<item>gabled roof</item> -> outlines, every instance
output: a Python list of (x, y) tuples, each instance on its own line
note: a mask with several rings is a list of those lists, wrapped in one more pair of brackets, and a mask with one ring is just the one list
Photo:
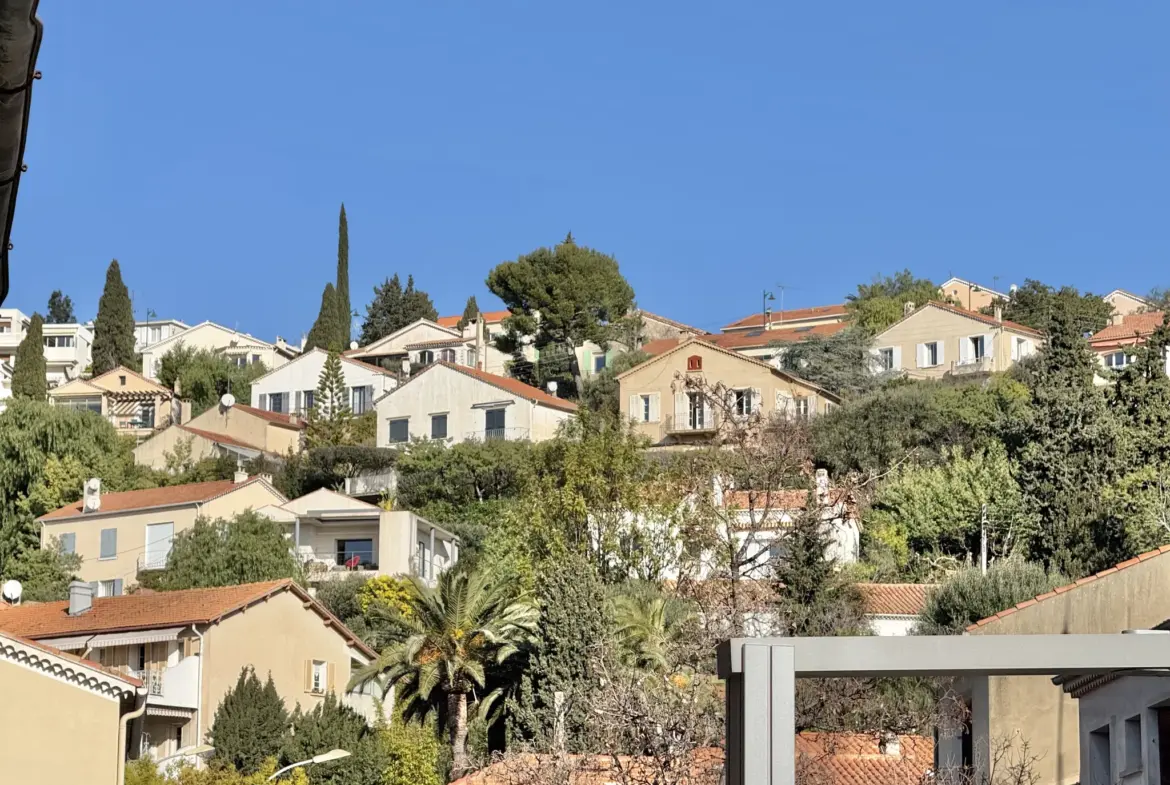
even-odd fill
[(236, 483), (232, 480), (221, 480), (122, 492), (102, 493), (100, 510), (90, 513), (83, 513), (83, 501), (79, 500), (41, 516), (38, 521), (47, 521), (78, 517), (86, 517), (155, 508), (204, 503), (251, 484), (261, 483), (280, 498), (285, 498), (262, 477), (255, 477), (242, 483)]
[(144, 682), (127, 674), (21, 636), (0, 630), (0, 659), (13, 660), (36, 671), (40, 671), (85, 689), (108, 695), (131, 695), (142, 689)]
[(303, 430), (306, 426), (306, 422), (302, 419), (289, 414), (267, 411), (244, 404), (236, 403), (232, 408), (237, 409), (250, 415), (258, 417), (278, 426), (298, 430)]
[(169, 396), (173, 395), (173, 391), (155, 381), (150, 380), (140, 373), (124, 366), (118, 366), (110, 370), (88, 380), (90, 384), (101, 389), (106, 392), (116, 392), (118, 390), (100, 386), (99, 382), (104, 379), (111, 376), (132, 376), (161, 393)]
[(1082, 578), (1070, 584), (1055, 588), (1051, 591), (1016, 604), (993, 615), (980, 620), (967, 627), (968, 631), (976, 630), (1016, 612), (1059, 595), (1104, 578), (1148, 560), (1170, 552), (1170, 545), (1164, 545), (1157, 549), (1147, 552), (1102, 571)]
[[(775, 311), (771, 313), (771, 321), (773, 325), (789, 321), (799, 321), (822, 318), (845, 317), (849, 314), (845, 304), (832, 304), (834, 305), (819, 306), (783, 311)], [(755, 313), (724, 326), (723, 331), (739, 330), (765, 326), (765, 317), (763, 313)]]
[(285, 591), (292, 592), (354, 646), (370, 657), (378, 656), (338, 619), (290, 578), (273, 581), (222, 587), (163, 592), (142, 592), (114, 597), (93, 599), (91, 610), (75, 617), (68, 614), (68, 601), (24, 605), (9, 608), (0, 613), (0, 630), (35, 640), (93, 633), (103, 633), (216, 623), (230, 615)]
[(183, 431), (219, 444), (223, 444), (260, 452), (265, 452), (264, 447), (251, 444), (230, 436), (223, 434), (192, 427), (185, 425), (177, 425), (176, 427)]
[(637, 312), (640, 316), (657, 321), (680, 330), (689, 332), (700, 335), (706, 335), (709, 331), (697, 328), (648, 311), (644, 309), (639, 308)]
[(171, 343), (181, 341), (195, 331), (209, 326), (218, 330), (238, 336), (253, 345), (274, 350), (275, 346), (271, 343), (257, 338), (249, 334), (238, 331), (210, 321), (206, 320), (185, 330), (148, 346), (143, 349), (156, 353), (158, 349)]
[(927, 594), (937, 586), (933, 584), (920, 584), (860, 583), (856, 585), (862, 596), (865, 612), (874, 615), (887, 615), (918, 616), (925, 605)]
[(1043, 332), (1009, 320), (998, 320), (993, 316), (980, 313), (949, 304), (937, 301), (929, 301), (874, 336), (875, 342), (889, 331), (924, 312), (928, 308), (933, 308), (948, 312), (970, 319), (988, 326), (999, 327), (1016, 332), (1042, 338)]
[(501, 376), (470, 367), (444, 362), (436, 362), (427, 366), (415, 374), (402, 385), (378, 399), (379, 402), (436, 368), (441, 367), (460, 373), (525, 399), (535, 404), (573, 413), (579, 407), (574, 402), (559, 398), (539, 389), (509, 377)]
[(463, 338), (462, 333), (454, 328), (454, 322), (449, 326), (425, 318), (421, 318), (363, 347), (357, 349), (354, 355), (376, 355), (378, 350), (383, 344), (391, 342), (406, 332), (415, 328), (420, 325), (425, 325), (448, 334), (453, 338)]
[(1010, 299), (1009, 295), (986, 286), (969, 281), (956, 277), (952, 277), (939, 285), (940, 290), (951, 284), (956, 283), (971, 287), (972, 289), (986, 292), (993, 295), (998, 298), (1003, 299)]
[[(508, 310), (482, 312), (485, 324), (491, 324), (501, 322), (513, 314)], [(457, 315), (455, 316), (448, 316), (438, 317), (435, 323), (442, 327), (453, 328), (457, 326), (463, 315)]]
[(802, 327), (763, 329), (726, 333), (715, 335), (703, 336), (703, 340), (730, 349), (764, 348), (775, 343), (795, 343), (814, 337), (826, 337), (842, 332), (852, 325), (848, 322), (839, 322), (811, 325)]
[(708, 341), (706, 336), (692, 336), (673, 347), (662, 352), (616, 376), (618, 381), (647, 366), (661, 361), (673, 354), (691, 346), (700, 346), (719, 352), (743, 362), (754, 364), (791, 383), (798, 384), (813, 390), (832, 401), (839, 403), (841, 399), (836, 395), (813, 383), (781, 370), (770, 364), (738, 353)]
[(1164, 319), (1164, 313), (1159, 311), (1134, 313), (1123, 316), (1121, 323), (1108, 325), (1090, 338), (1090, 345), (1120, 341), (1131, 339), (1136, 340), (1147, 337), (1157, 330), (1161, 325)]
[(1102, 297), (1102, 299), (1108, 302), (1113, 298), (1117, 296), (1124, 296), (1147, 305), (1153, 305), (1153, 303), (1147, 298), (1124, 289), (1115, 289)]
[[(298, 355), (279, 367), (274, 368), (251, 382), (252, 386), (272, 375), (286, 370), (292, 367), (297, 363), (319, 354), (328, 356), (329, 352), (319, 347), (315, 347)], [(393, 372), (376, 365), (355, 358), (344, 353), (338, 353), (341, 361), (367, 370), (371, 370), (387, 376), (396, 376)], [(247, 407), (253, 413), (264, 411), (262, 410), (254, 409)]]

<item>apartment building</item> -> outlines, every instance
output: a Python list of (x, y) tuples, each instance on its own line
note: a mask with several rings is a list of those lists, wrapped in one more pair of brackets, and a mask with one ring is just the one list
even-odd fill
[(1005, 371), (1015, 363), (1035, 353), (1042, 343), (1043, 337), (1040, 331), (1003, 319), (1000, 312), (990, 316), (945, 303), (931, 301), (919, 307), (907, 303), (905, 317), (874, 337), (871, 352), (875, 372), (896, 372), (915, 378), (940, 378), (948, 376)]
[(780, 416), (804, 419), (823, 414), (839, 403), (841, 399), (828, 391), (770, 365), (708, 342), (705, 338), (691, 337), (618, 376), (621, 414), (634, 422), (637, 430), (658, 446), (704, 443), (716, 439), (722, 430), (738, 419), (760, 414), (765, 417)]
[(303, 435), (306, 425), (305, 419), (296, 415), (266, 411), (242, 404), (224, 406), (220, 403), (186, 422), (175, 423), (153, 435), (134, 449), (135, 462), (159, 470), (174, 468), (167, 462), (183, 453), (192, 464), (204, 459), (234, 456), (240, 463), (263, 456), (275, 460), (300, 452), (303, 446)]
[(81, 580), (92, 584), (97, 597), (118, 596), (137, 581), (140, 572), (165, 568), (175, 535), (192, 527), (198, 518), (229, 519), (245, 510), (283, 504), (286, 500), (265, 477), (248, 478), (244, 475), (232, 480), (204, 482), (133, 491), (102, 492), (100, 479), (87, 480), (82, 499), (39, 517), (42, 548), (58, 547), (67, 553), (76, 553), (83, 559), (77, 575)]
[[(287, 707), (310, 711), (331, 691), (369, 718), (373, 715), (373, 697), (368, 690), (346, 691), (351, 674), (378, 656), (307, 592), (290, 579), (217, 588), (95, 598), (88, 583), (74, 582), (67, 601), (16, 606), (0, 610), (0, 635), (21, 637), (33, 646), (51, 648), (68, 669), (92, 672), (93, 686), (109, 681), (106, 691), (112, 698), (136, 694), (139, 683), (145, 688), (145, 711), (131, 722), (126, 739), (131, 758), (148, 755), (157, 760), (205, 740), (220, 701), (248, 665), (263, 679), (270, 674)], [(39, 741), (30, 741), (30, 747), (57, 761), (69, 760), (78, 752), (100, 747), (107, 759), (92, 755), (95, 769), (70, 780), (61, 779), (54, 766), (55, 781), (99, 782), (94, 773), (107, 770), (122, 758), (110, 718), (120, 704), (113, 699), (101, 714), (89, 714), (90, 703), (97, 712), (99, 700), (49, 702), (54, 727)], [(33, 717), (42, 716), (41, 730), (47, 730), (47, 709), (17, 718), (6, 730), (6, 750)], [(4, 706), (7, 712), (12, 693), (6, 681)], [(91, 739), (82, 732), (101, 723)], [(66, 710), (73, 705), (88, 711), (80, 715)], [(44, 689), (43, 698), (66, 691)], [(0, 674), (12, 668), (0, 658)]]
[[(253, 408), (274, 413), (304, 415), (312, 408), (316, 389), (329, 352), (316, 347), (259, 378), (251, 384), (251, 403)], [(374, 401), (397, 386), (398, 375), (394, 372), (347, 354), (341, 356), (342, 372), (349, 395), (349, 404), (352, 412), (359, 415), (372, 410)]]
[(198, 350), (202, 349), (221, 354), (237, 365), (242, 366), (262, 363), (267, 369), (277, 368), (295, 357), (299, 351), (282, 342), (273, 344), (250, 335), (206, 320), (195, 326), (177, 332), (155, 343), (149, 343), (141, 349), (143, 373), (148, 379), (157, 380), (162, 357), (178, 345)]
[(459, 328), (459, 317), (442, 317), (437, 321), (420, 319), (368, 345), (346, 352), (347, 356), (402, 373), (438, 362), (484, 369), (490, 373), (504, 374), (511, 357), (495, 348), (493, 340), (501, 331), (500, 324), (509, 312), (486, 313), (482, 322), (473, 322)]
[(135, 322), (135, 352), (140, 353), (147, 347), (176, 336), (190, 328), (190, 326), (180, 320), (155, 318)]
[(42, 329), (47, 381), (50, 389), (80, 378), (89, 371), (92, 361), (92, 345), (94, 336), (91, 328), (84, 325), (73, 323), (64, 324), (44, 324)]
[(17, 348), (26, 335), (31, 319), (18, 309), (10, 308), (0, 308), (0, 363), (13, 364)]
[(76, 379), (49, 390), (49, 401), (54, 405), (95, 412), (107, 418), (120, 432), (137, 437), (147, 437), (156, 430), (170, 425), (176, 418), (176, 403), (173, 391), (145, 378), (133, 370), (121, 366), (91, 379)]

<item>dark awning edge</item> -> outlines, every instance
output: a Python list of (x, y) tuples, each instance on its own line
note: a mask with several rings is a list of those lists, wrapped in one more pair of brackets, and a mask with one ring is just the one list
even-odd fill
[(43, 33), (42, 22), (35, 16), (39, 0), (0, 0), (0, 111), (0, 150), (5, 156), (0, 163), (0, 197), (6, 204), (6, 209), (0, 212), (3, 222), (0, 244), (0, 306), (4, 302), (10, 289), (9, 260), (10, 235), (14, 219), (17, 193), (23, 162), (30, 113), (32, 85), (37, 75), (35, 68)]

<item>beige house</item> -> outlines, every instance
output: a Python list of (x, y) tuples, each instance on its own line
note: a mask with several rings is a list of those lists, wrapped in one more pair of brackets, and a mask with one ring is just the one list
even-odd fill
[[(1170, 545), (1157, 549), (1097, 574), (1016, 605), (967, 628), (970, 635), (1057, 634), (1103, 634), (1135, 629), (1153, 629), (1170, 618)], [(987, 755), (987, 740), (1012, 739), (1029, 742), (1030, 754), (1040, 756), (1035, 766), (1039, 785), (1071, 785), (1078, 782), (1130, 782), (1126, 779), (1089, 780), (1081, 778), (1079, 731), (1095, 729), (1078, 729), (1078, 701), (1046, 676), (985, 677), (971, 683), (968, 697), (976, 707), (987, 707), (988, 725), (971, 729), (973, 743), (963, 744), (976, 755)]]
[(168, 470), (168, 460), (185, 454), (187, 462), (194, 463), (207, 458), (218, 458), (227, 455), (236, 456), (240, 462), (263, 456), (277, 459), (302, 451), (305, 421), (297, 416), (260, 410), (240, 403), (229, 407), (214, 406), (185, 423), (171, 425), (140, 444), (134, 450), (135, 462), (159, 470)]
[[(126, 738), (124, 724), (134, 723), (133, 715), (146, 707), (147, 689), (140, 680), (29, 639), (0, 630), (0, 725), (3, 729), (3, 742), (0, 746), (0, 768), (4, 781), (27, 785), (58, 785), (62, 783), (94, 783), (98, 785), (120, 785)], [(6, 613), (20, 613), (20, 608), (0, 608), (0, 628), (4, 627)]]
[(441, 317), (439, 322), (420, 319), (366, 346), (346, 352), (346, 356), (406, 374), (413, 368), (417, 369), (438, 362), (484, 369), (490, 373), (505, 374), (510, 357), (496, 349), (491, 340), (493, 323), (497, 328), (501, 320), (490, 324), (491, 314), (485, 314), (483, 322), (473, 322), (460, 329), (458, 325), (459, 317)]
[(830, 305), (777, 311), (768, 310), (755, 313), (723, 327), (722, 333), (747, 332), (758, 330), (778, 330), (838, 323), (848, 321), (849, 313), (845, 304)]
[(40, 517), (42, 548), (61, 547), (65, 552), (79, 554), (83, 560), (78, 572), (79, 579), (93, 584), (98, 597), (116, 596), (136, 581), (140, 571), (165, 568), (174, 536), (194, 525), (197, 518), (228, 519), (247, 510), (282, 504), (287, 500), (263, 477), (249, 478), (242, 474), (235, 480), (213, 481), (134, 491), (103, 493), (98, 479), (87, 481), (83, 499)]
[(145, 436), (160, 428), (165, 428), (177, 419), (174, 409), (176, 404), (172, 391), (127, 368), (121, 366), (91, 379), (77, 379), (49, 390), (49, 399), (54, 405), (95, 412), (107, 418), (119, 431), (135, 436)]
[(275, 344), (267, 342), (250, 335), (210, 322), (206, 321), (194, 326), (174, 333), (169, 337), (143, 347), (141, 351), (144, 374), (148, 379), (157, 379), (163, 356), (180, 345), (197, 350), (202, 349), (221, 354), (237, 365), (243, 366), (261, 363), (269, 370), (280, 366), (297, 355), (299, 351), (282, 342)]
[(1037, 351), (1043, 340), (1041, 332), (1003, 319), (1001, 314), (990, 316), (934, 301), (917, 308), (908, 303), (908, 315), (873, 338), (871, 351), (875, 372), (894, 372), (917, 378), (941, 378), (945, 376), (1003, 371)]
[(379, 575), (414, 575), (432, 584), (438, 576), (459, 559), (459, 540), (454, 534), (409, 511), (390, 510), (326, 489), (321, 489), (283, 504), (261, 509), (261, 514), (288, 526), (289, 537), (297, 553), (308, 567), (310, 580), (326, 580), (358, 573), (373, 577)]
[(939, 292), (942, 299), (952, 301), (965, 310), (978, 311), (986, 307), (1005, 302), (1009, 299), (1009, 295), (963, 279), (952, 277), (940, 285)]
[[(130, 756), (168, 757), (183, 748), (204, 742), (218, 706), (245, 666), (251, 666), (262, 680), (270, 676), (289, 709), (311, 710), (331, 691), (369, 718), (374, 707), (368, 691), (344, 692), (354, 668), (370, 662), (377, 655), (296, 582), (282, 580), (226, 587), (93, 598), (86, 583), (74, 582), (68, 601), (17, 606), (0, 611), (0, 630), (80, 657), (91, 662), (142, 682), (146, 686), (145, 712), (131, 724)], [(50, 760), (99, 742), (110, 758), (101, 768), (112, 767), (119, 758), (109, 726), (115, 725), (107, 716), (74, 716), (61, 706), (48, 702), (57, 731), (44, 736), (53, 740)], [(97, 724), (100, 718), (103, 732), (96, 740), (73, 732), (62, 738), (60, 723)], [(56, 776), (52, 782), (99, 782), (90, 775), (72, 779)], [(130, 684), (116, 687), (121, 693), (134, 692)], [(26, 727), (27, 716), (9, 727)], [(49, 742), (35, 742), (43, 751)]]
[(461, 365), (440, 362), (427, 366), (397, 388), (375, 402), (378, 424), (376, 446), (387, 447), (421, 439), (455, 442), (469, 440), (523, 440), (540, 441), (554, 437), (561, 423), (573, 416), (578, 405), (514, 379)]
[[(637, 430), (657, 445), (685, 444), (710, 440), (716, 436), (724, 418), (750, 416), (759, 413), (766, 417), (774, 415), (807, 418), (825, 413), (841, 401), (834, 394), (765, 363), (714, 345), (701, 338), (690, 338), (618, 376), (621, 414), (635, 423)], [(728, 401), (713, 401), (711, 395), (725, 394)], [(705, 391), (687, 388), (701, 382)]]
[[(1089, 339), (1090, 346), (1104, 367), (1115, 370), (1121, 370), (1134, 359), (1134, 349), (1143, 344), (1162, 324), (1165, 315), (1160, 311), (1139, 311), (1115, 318), (1112, 324), (1108, 325)], [(1168, 353), (1166, 364), (1167, 373), (1170, 374), (1170, 353)]]
[[(831, 322), (815, 325), (791, 328), (756, 329), (748, 331), (741, 330), (719, 334), (703, 334), (695, 337), (712, 344), (761, 361), (778, 363), (787, 346), (814, 338), (832, 336), (849, 328), (850, 322)], [(664, 338), (648, 342), (641, 347), (642, 351), (653, 356), (661, 353), (676, 346), (688, 337), (688, 336)]]
[(1113, 307), (1114, 323), (1118, 323), (1123, 317), (1152, 309), (1153, 305), (1148, 299), (1121, 289), (1116, 289), (1106, 295), (1102, 299)]
[(647, 311), (643, 309), (638, 309), (637, 314), (641, 320), (641, 329), (638, 337), (641, 344), (661, 339), (672, 338), (679, 339), (694, 335), (705, 335), (709, 332)]

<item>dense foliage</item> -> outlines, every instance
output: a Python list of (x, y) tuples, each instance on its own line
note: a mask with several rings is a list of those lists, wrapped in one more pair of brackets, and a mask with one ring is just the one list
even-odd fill
[(51, 294), (48, 301), (46, 322), (52, 324), (67, 324), (76, 322), (72, 300), (60, 290), (54, 290)]
[(251, 383), (268, 371), (262, 363), (253, 363), (241, 367), (221, 353), (187, 346), (180, 340), (161, 358), (158, 375), (159, 383), (174, 390), (177, 382), (182, 399), (190, 401), (192, 409), (192, 416), (197, 416), (218, 403), (224, 394), (230, 392), (236, 400), (244, 403), (251, 402)]
[(992, 565), (985, 574), (975, 567), (962, 570), (928, 594), (926, 604), (920, 616), (917, 630), (918, 634), (960, 634), (970, 625), (1024, 601), (1045, 593), (1068, 581), (1059, 574), (1045, 572), (1042, 566), (1017, 559), (1008, 559)]
[[(1003, 318), (1046, 332), (1053, 329), (1058, 318), (1069, 321), (1078, 335), (1092, 334), (1101, 330), (1108, 324), (1113, 310), (1111, 305), (1098, 296), (1089, 293), (1081, 294), (1075, 287), (1065, 286), (1058, 289), (1028, 278), (1023, 285), (1015, 289), (1006, 303), (1002, 305)], [(991, 313), (993, 306), (984, 310)]]
[(319, 313), (306, 338), (305, 351), (318, 348), (333, 352), (340, 352), (349, 348), (343, 338), (344, 325), (340, 315), (343, 307), (339, 301), (337, 292), (333, 283), (329, 281), (323, 290)]
[(348, 224), (344, 203), (340, 206), (338, 237), (338, 252), (335, 293), (335, 303), (338, 310), (337, 321), (340, 332), (339, 337), (343, 350), (349, 348), (351, 337), (351, 326), (354, 313), (351, 302), (349, 276), (349, 247)]
[(135, 352), (135, 320), (129, 292), (122, 279), (119, 263), (115, 258), (108, 266), (104, 290), (99, 300), (97, 315), (94, 321), (94, 337), (91, 350), (93, 375), (99, 375), (120, 366), (137, 370), (140, 365)]
[(277, 691), (270, 673), (263, 684), (251, 667), (245, 667), (241, 671), (235, 686), (226, 693), (217, 708), (208, 735), (208, 743), (215, 747), (216, 762), (229, 764), (241, 773), (250, 774), (258, 771), (267, 760), (276, 757), (280, 752), (290, 719), (282, 698)]
[(774, 344), (784, 352), (780, 355), (782, 369), (845, 398), (856, 396), (872, 390), (882, 379), (873, 373), (870, 351), (870, 338), (864, 330), (850, 327), (828, 336), (813, 335), (799, 342)]
[(917, 278), (908, 270), (903, 270), (892, 276), (877, 276), (870, 284), (858, 284), (856, 293), (847, 296), (846, 304), (851, 314), (854, 325), (870, 335), (877, 334), (905, 316), (904, 307), (909, 303), (919, 306), (933, 300), (944, 300), (937, 285), (928, 279)]
[(368, 345), (422, 318), (432, 320), (438, 319), (438, 314), (430, 297), (426, 292), (415, 288), (413, 276), (408, 276), (405, 290), (402, 285), (399, 277), (396, 272), (391, 278), (385, 279), (381, 285), (375, 286), (373, 299), (367, 306), (367, 312), (362, 328), (360, 340), (362, 345)]

